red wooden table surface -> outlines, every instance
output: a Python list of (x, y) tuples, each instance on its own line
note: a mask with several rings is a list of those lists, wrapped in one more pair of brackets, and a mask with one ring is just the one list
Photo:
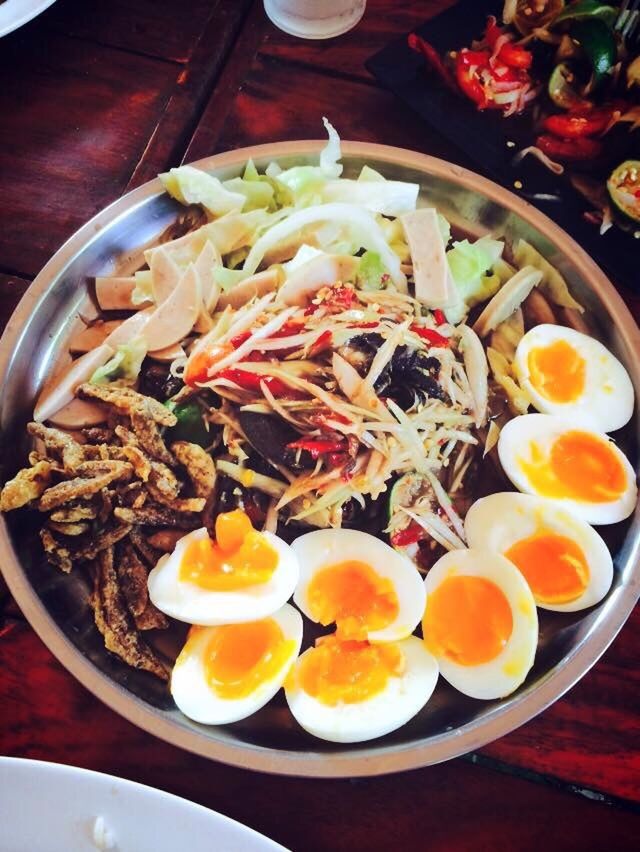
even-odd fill
[[(82, 0), (58, 0), (43, 16), (0, 41), (0, 318), (3, 327), (30, 281), (60, 244), (99, 209), (167, 167), (220, 151), (260, 142), (320, 136), (323, 114), (334, 122), (343, 137), (399, 145), (465, 163), (460, 153), (374, 83), (362, 64), (371, 53), (449, 4), (446, 0), (369, 0), (365, 17), (353, 32), (327, 42), (300, 41), (280, 33), (267, 21), (259, 0), (139, 0), (87, 3)], [(274, 778), (206, 761), (152, 738), (111, 712), (74, 680), (40, 642), (4, 588), (0, 590), (0, 659), (1, 753), (55, 761), (101, 770), (166, 789), (221, 811), (296, 849), (422, 849), (445, 850), (636, 849), (640, 828), (639, 652), (640, 614), (636, 611), (601, 661), (564, 697), (539, 717), (480, 752), (439, 766), (377, 779), (335, 781)], [(638, 319), (640, 300), (622, 293)]]

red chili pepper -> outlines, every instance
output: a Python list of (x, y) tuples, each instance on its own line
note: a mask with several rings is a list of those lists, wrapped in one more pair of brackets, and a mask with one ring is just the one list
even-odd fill
[(435, 309), (432, 311), (435, 322), (440, 326), (447, 323), (446, 317), (444, 313), (441, 309)]
[(583, 110), (567, 114), (549, 115), (543, 122), (543, 128), (555, 136), (565, 139), (573, 139), (597, 136), (604, 132), (611, 121), (613, 110), (607, 109), (600, 109), (596, 110)]
[[(532, 53), (521, 46), (507, 41), (502, 46), (496, 57), (498, 61), (511, 68), (527, 70), (531, 67), (533, 59)], [(485, 34), (485, 40), (492, 49), (495, 49), (499, 38), (505, 35), (505, 30), (497, 25), (495, 16), (489, 16), (487, 22), (487, 26)]]
[(263, 382), (274, 396), (294, 399), (305, 398), (305, 395), (299, 391), (290, 387), (283, 381), (277, 378), (270, 376), (236, 368), (227, 368), (220, 371), (216, 376), (233, 382), (242, 389), (260, 392), (260, 385)]
[(428, 342), (433, 346), (438, 347), (448, 347), (450, 342), (449, 339), (440, 334), (436, 331), (432, 329), (419, 326), (420, 325), (412, 324), (409, 329), (416, 334), (422, 339)]
[(602, 153), (603, 145), (601, 141), (585, 137), (570, 139), (563, 139), (553, 136), (543, 134), (536, 139), (536, 146), (552, 159), (574, 162), (589, 161), (595, 159)]
[(483, 87), (478, 78), (478, 70), (489, 68), (489, 51), (471, 51), (463, 48), (456, 56), (456, 77), (459, 87), (466, 96), (476, 103), (479, 109), (485, 109), (490, 105)]
[(299, 449), (309, 452), (313, 459), (316, 460), (321, 455), (327, 454), (344, 453), (347, 448), (345, 439), (303, 438), (286, 445), (291, 449)]
[(491, 15), (487, 19), (487, 23), (485, 33), (485, 40), (489, 46), (493, 49), (495, 46), (499, 37), (504, 34), (504, 30), (497, 25), (497, 20), (495, 16)]
[(425, 61), (427, 68), (435, 73), (448, 88), (457, 93), (458, 91), (453, 77), (449, 69), (443, 62), (438, 53), (430, 43), (414, 33), (408, 35), (408, 46), (413, 50), (421, 54)]
[(331, 330), (325, 330), (311, 346), (309, 352), (310, 355), (314, 356), (332, 347), (333, 340)]
[(357, 303), (358, 299), (357, 294), (353, 288), (342, 285), (337, 286), (333, 285), (327, 299), (323, 299), (322, 306), (340, 311), (351, 309)]
[(251, 337), (251, 331), (245, 331), (236, 336), (230, 339), (230, 343), (233, 348), (236, 349), (238, 348)]
[(272, 334), (269, 339), (276, 339), (295, 335), (301, 333), (305, 327), (304, 323), (300, 321), (289, 320), (277, 331)]
[(423, 529), (418, 523), (412, 520), (407, 527), (396, 532), (391, 535), (391, 544), (396, 547), (404, 547), (417, 542), (423, 535)]
[(379, 321), (374, 321), (372, 322), (366, 322), (349, 324), (346, 328), (353, 329), (368, 329), (377, 327), (379, 325)]
[(330, 413), (313, 415), (310, 418), (311, 422), (318, 427), (321, 431), (328, 432), (332, 434), (334, 433), (333, 427), (327, 425), (327, 421), (332, 420), (347, 425), (351, 424), (352, 421), (344, 415), (330, 410)]
[(518, 45), (507, 43), (501, 47), (498, 56), (498, 60), (508, 67), (515, 69), (526, 70), (530, 69), (533, 61), (533, 56), (531, 52)]

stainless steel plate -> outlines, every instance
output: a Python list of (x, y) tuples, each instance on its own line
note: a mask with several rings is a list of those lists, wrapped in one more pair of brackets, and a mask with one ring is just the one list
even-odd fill
[[(110, 707), (144, 729), (176, 745), (202, 755), (241, 766), (276, 773), (312, 776), (360, 776), (387, 773), (436, 763), (477, 748), (509, 732), (546, 708), (585, 674), (611, 642), (630, 613), (640, 592), (638, 512), (632, 521), (605, 530), (615, 557), (616, 574), (612, 591), (602, 604), (582, 614), (541, 613), (541, 631), (536, 663), (524, 686), (507, 700), (483, 702), (465, 698), (441, 681), (430, 704), (408, 725), (381, 740), (347, 747), (324, 743), (303, 733), (292, 719), (281, 696), (248, 720), (224, 727), (203, 727), (184, 718), (152, 676), (129, 669), (105, 651), (86, 604), (88, 589), (79, 571), (68, 577), (45, 565), (39, 551), (34, 519), (6, 516), (0, 522), (0, 561), (8, 586), (41, 639), (75, 677)], [(126, 196), (99, 214), (66, 243), (41, 272), (18, 307), (0, 343), (0, 398), (1, 456), (4, 478), (12, 475), (27, 454), (26, 422), (30, 419), (34, 398), (46, 375), (65, 350), (65, 343), (80, 313), (89, 309), (88, 282), (93, 276), (131, 271), (141, 263), (141, 248), (155, 239), (176, 216), (180, 206), (167, 197), (157, 179)], [(615, 289), (583, 250), (545, 216), (504, 189), (468, 171), (436, 159), (400, 149), (369, 144), (344, 143), (345, 176), (354, 176), (365, 162), (391, 178), (421, 182), (423, 198), (436, 205), (457, 226), (469, 232), (504, 236), (508, 243), (522, 236), (533, 243), (565, 275), (577, 297), (590, 307), (600, 324), (604, 341), (624, 361), (640, 396), (640, 332)], [(276, 158), (286, 165), (316, 161), (321, 142), (278, 143), (225, 153), (196, 164), (224, 178), (237, 175), (250, 156), (261, 166)], [(637, 421), (620, 438), (635, 465), (638, 445)]]

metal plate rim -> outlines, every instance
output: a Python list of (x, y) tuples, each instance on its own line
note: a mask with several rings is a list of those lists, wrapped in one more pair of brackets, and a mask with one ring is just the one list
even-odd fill
[[(424, 743), (386, 746), (374, 743), (367, 749), (329, 754), (308, 754), (237, 743), (230, 745), (177, 726), (174, 721), (111, 680), (91, 663), (58, 628), (23, 572), (2, 518), (0, 522), (0, 565), (10, 591), (38, 636), (68, 671), (107, 706), (143, 730), (187, 751), (229, 764), (267, 773), (308, 777), (343, 777), (374, 776), (418, 768), (448, 760), (486, 745), (530, 720), (558, 699), (596, 663), (622, 627), (640, 596), (640, 577), (636, 576), (613, 592), (620, 598), (596, 631), (544, 679), (531, 695), (521, 695), (493, 711), (490, 717), (444, 733)], [(630, 351), (640, 351), (640, 332), (624, 302), (604, 273), (578, 244), (538, 210), (508, 190), (471, 171), (431, 156), (400, 148), (372, 143), (342, 142), (343, 154), (413, 167), (428, 175), (445, 178), (501, 204), (530, 223), (567, 255), (578, 272), (597, 291)], [(0, 341), (0, 384), (10, 366), (12, 349), (26, 321), (54, 279), (85, 244), (117, 218), (164, 189), (156, 178), (115, 201), (82, 226), (56, 253), (36, 277), (11, 318)], [(318, 139), (293, 142), (272, 143), (224, 152), (192, 163), (209, 170), (241, 165), (250, 158), (309, 155), (326, 144)], [(636, 535), (627, 558), (637, 566), (640, 555), (640, 536)], [(633, 364), (628, 366), (640, 385), (640, 366)]]

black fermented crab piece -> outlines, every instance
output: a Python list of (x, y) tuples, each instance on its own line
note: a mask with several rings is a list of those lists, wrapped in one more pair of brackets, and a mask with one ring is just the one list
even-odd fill
[(400, 407), (406, 410), (412, 407), (416, 400), (423, 401), (431, 397), (445, 402), (447, 396), (438, 381), (440, 362), (433, 356), (426, 356), (424, 352), (404, 346), (398, 346), (391, 359), (374, 384), (374, 389), (378, 395), (384, 395), (394, 399)]
[(140, 373), (139, 380), (139, 392), (144, 395), (152, 397), (163, 403), (172, 397), (180, 391), (184, 385), (183, 380), (171, 374), (169, 369), (169, 365), (160, 364), (148, 358), (144, 360)]
[(346, 343), (337, 350), (339, 355), (345, 359), (360, 375), (364, 377), (368, 371), (377, 351), (384, 342), (384, 338), (378, 332), (365, 333), (358, 334), (348, 339)]
[(384, 342), (384, 339), (382, 335), (376, 332), (371, 332), (369, 333), (362, 333), (349, 338), (347, 345), (353, 348), (359, 349), (374, 355)]
[(291, 449), (287, 445), (299, 439), (300, 435), (292, 426), (278, 416), (263, 414), (258, 412), (240, 411), (238, 417), (242, 429), (251, 446), (265, 459), (272, 465), (283, 465), (292, 470), (302, 470), (313, 469), (315, 463), (308, 452)]

